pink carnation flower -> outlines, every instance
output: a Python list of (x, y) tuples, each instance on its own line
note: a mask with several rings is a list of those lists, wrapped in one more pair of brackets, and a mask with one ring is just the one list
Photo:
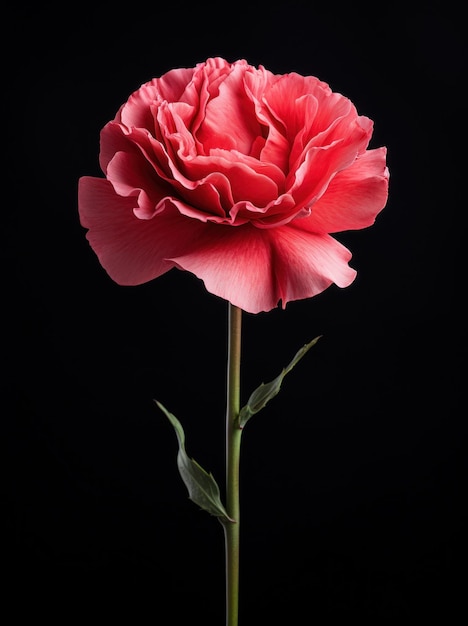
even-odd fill
[(346, 288), (354, 279), (357, 272), (348, 265), (352, 254), (330, 234), (371, 226), (387, 201), (389, 176), (385, 148), (367, 149), (374, 128), (371, 119), (359, 115), (351, 101), (317, 78), (293, 73), (277, 76), (261, 66), (255, 68), (242, 59), (231, 64), (220, 58), (211, 58), (193, 68), (175, 69), (139, 87), (101, 132), (100, 164), (106, 178), (82, 177), (79, 182), (79, 216), (93, 250), (112, 279), (123, 286), (147, 283), (174, 267), (191, 272), (202, 279), (208, 291), (249, 312), (269, 311), (280, 304), (315, 296), (333, 284)]

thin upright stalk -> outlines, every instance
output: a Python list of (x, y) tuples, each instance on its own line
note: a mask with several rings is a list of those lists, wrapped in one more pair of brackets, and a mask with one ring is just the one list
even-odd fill
[(240, 447), (242, 430), (239, 426), (238, 419), (240, 408), (240, 374), (241, 352), (241, 331), (242, 313), (241, 309), (229, 303), (228, 324), (228, 349), (227, 382), (226, 435), (226, 507), (228, 514), (233, 521), (224, 523), (226, 576), (226, 626), (238, 626), (239, 600), (240, 513), (239, 484)]

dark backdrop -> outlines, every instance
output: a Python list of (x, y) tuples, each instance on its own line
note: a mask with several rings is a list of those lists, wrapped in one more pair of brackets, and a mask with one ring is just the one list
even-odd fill
[(459, 152), (465, 121), (466, 44), (461, 14), (447, 3), (426, 4), (419, 10), (380, 6), (375, 10), (292, 1), (262, 5), (177, 3), (162, 9), (154, 3), (14, 7), (3, 27), (13, 35), (4, 52), (4, 200), (2, 221), (4, 408), (1, 421), (6, 461), (3, 547), (7, 599), (16, 613), (66, 625), (77, 615), (89, 622), (221, 625), (224, 618), (224, 564), (222, 526), (190, 502), (176, 468), (177, 441), (171, 427), (152, 401), (157, 397), (185, 424), (188, 452), (223, 484), (223, 455), (227, 306), (192, 275), (175, 270), (143, 287), (123, 288), (110, 281), (87, 242), (77, 214), (77, 181), (81, 175), (98, 175), (99, 130), (139, 85), (175, 67), (192, 66), (212, 55), (263, 65), (275, 73), (297, 72), (316, 75), (353, 100), (359, 111), (376, 122), (371, 147), (387, 146), (391, 174), (389, 202), (372, 228), (336, 236), (351, 249), (358, 278), (347, 290), (331, 287), (321, 295), (266, 314), (243, 316), (243, 400), (255, 386), (276, 376), (302, 345), (320, 333), (324, 337), (285, 380), (280, 395), (245, 427), (242, 450), (241, 624), (334, 624), (353, 617), (374, 624), (395, 624), (406, 618), (449, 617), (467, 593), (462, 539), (466, 532), (466, 412), (463, 395), (465, 352), (464, 265), (465, 163)]

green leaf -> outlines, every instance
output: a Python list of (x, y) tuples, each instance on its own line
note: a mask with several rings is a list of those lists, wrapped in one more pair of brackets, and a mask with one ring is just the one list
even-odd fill
[(239, 416), (239, 424), (242, 429), (253, 414), (260, 411), (267, 403), (270, 400), (277, 395), (279, 391), (284, 378), (302, 358), (308, 351), (312, 347), (317, 343), (321, 336), (320, 334), (307, 344), (304, 345), (296, 354), (292, 360), (275, 379), (268, 383), (262, 383), (251, 395), (246, 405), (241, 410)]
[(176, 433), (179, 445), (177, 460), (178, 469), (183, 481), (187, 487), (190, 499), (204, 510), (216, 517), (223, 523), (236, 521), (230, 518), (220, 499), (220, 491), (217, 483), (212, 475), (208, 473), (194, 460), (188, 457), (185, 448), (185, 434), (182, 426), (176, 417), (163, 406), (162, 404), (155, 400), (158, 407), (162, 410), (173, 426)]

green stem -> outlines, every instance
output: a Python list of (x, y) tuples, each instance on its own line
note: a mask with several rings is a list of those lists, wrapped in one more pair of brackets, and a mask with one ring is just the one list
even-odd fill
[(238, 419), (240, 408), (240, 373), (241, 351), (241, 332), (242, 310), (229, 303), (227, 386), (226, 435), (226, 506), (228, 514), (234, 522), (226, 522), (224, 526), (226, 569), (226, 626), (238, 626), (239, 599), (239, 549), (240, 527), (239, 476), (240, 448), (242, 431), (239, 426)]

